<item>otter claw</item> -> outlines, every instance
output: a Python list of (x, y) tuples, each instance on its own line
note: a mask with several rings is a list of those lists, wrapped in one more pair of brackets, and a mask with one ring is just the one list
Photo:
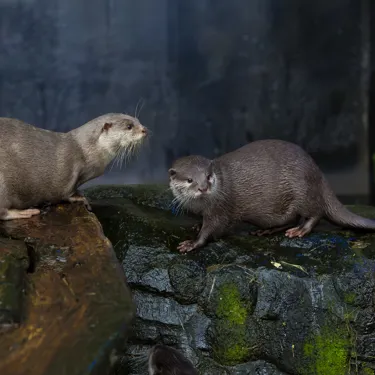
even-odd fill
[(189, 240), (181, 242), (177, 248), (181, 253), (186, 253), (191, 251), (195, 249), (195, 242), (191, 240)]
[(288, 230), (285, 232), (285, 236), (289, 237), (290, 238), (298, 237), (300, 238), (306, 235), (306, 234), (310, 232), (304, 228), (303, 228), (295, 227), (297, 228), (292, 228)]

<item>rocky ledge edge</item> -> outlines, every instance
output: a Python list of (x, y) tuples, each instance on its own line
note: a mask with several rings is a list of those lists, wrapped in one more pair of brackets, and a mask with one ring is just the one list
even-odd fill
[(30, 219), (0, 222), (0, 374), (5, 375), (59, 375), (108, 374), (116, 351), (123, 343), (134, 314), (130, 291), (127, 286), (124, 276), (109, 240), (104, 236), (101, 225), (94, 214), (87, 211), (81, 203), (52, 206)]

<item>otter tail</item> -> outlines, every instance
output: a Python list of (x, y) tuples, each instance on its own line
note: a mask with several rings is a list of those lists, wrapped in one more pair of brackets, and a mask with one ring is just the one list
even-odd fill
[(348, 210), (338, 199), (325, 180), (323, 183), (323, 193), (325, 204), (325, 215), (328, 220), (334, 224), (346, 228), (360, 229), (369, 230), (375, 230), (375, 220), (368, 219), (360, 216)]

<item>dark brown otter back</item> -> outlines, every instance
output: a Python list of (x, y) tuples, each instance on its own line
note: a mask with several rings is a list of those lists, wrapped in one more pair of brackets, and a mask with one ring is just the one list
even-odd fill
[(150, 352), (149, 359), (149, 375), (198, 375), (197, 371), (189, 360), (183, 356), (180, 352), (173, 348), (164, 345), (158, 344), (153, 347)]
[(222, 188), (231, 199), (231, 204), (236, 215), (245, 221), (249, 221), (261, 226), (268, 227), (283, 225), (287, 217), (294, 217), (298, 215), (305, 217), (322, 216), (324, 211), (324, 203), (322, 191), (322, 182), (324, 178), (321, 172), (311, 157), (297, 145), (282, 140), (260, 140), (248, 144), (230, 153), (223, 155), (214, 161), (219, 166), (222, 183)]

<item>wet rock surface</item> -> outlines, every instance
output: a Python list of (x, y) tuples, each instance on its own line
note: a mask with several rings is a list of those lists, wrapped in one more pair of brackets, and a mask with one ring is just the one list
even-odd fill
[(113, 353), (125, 339), (134, 311), (130, 291), (126, 284), (123, 272), (114, 253), (111, 243), (104, 235), (100, 224), (94, 214), (88, 212), (81, 203), (60, 205), (51, 207), (41, 214), (30, 219), (0, 222), (0, 375), (58, 375), (69, 374), (74, 375), (91, 374), (106, 375), (110, 369)]
[[(312, 233), (303, 239), (287, 239), (283, 234), (259, 238), (247, 234), (251, 228), (241, 225), (230, 235), (203, 248), (184, 255), (179, 254), (176, 249), (177, 244), (196, 235), (191, 227), (200, 220), (189, 216), (175, 216), (167, 204), (171, 199), (165, 186), (115, 186), (91, 188), (86, 191), (95, 213), (103, 225), (104, 232), (112, 242), (129, 282), (138, 310), (130, 339), (116, 367), (115, 374), (146, 375), (145, 355), (151, 346), (159, 342), (179, 348), (197, 367), (202, 375), (241, 375), (245, 374), (274, 375), (320, 375), (375, 374), (375, 305), (375, 234), (343, 230), (323, 223)], [(349, 207), (364, 216), (375, 218), (375, 207)]]
[(22, 316), (22, 307), (25, 283), (26, 273), (29, 266), (29, 259), (26, 245), (21, 241), (17, 241), (5, 238), (0, 238), (0, 323), (0, 332), (4, 332), (13, 327), (15, 327), (20, 323)]

